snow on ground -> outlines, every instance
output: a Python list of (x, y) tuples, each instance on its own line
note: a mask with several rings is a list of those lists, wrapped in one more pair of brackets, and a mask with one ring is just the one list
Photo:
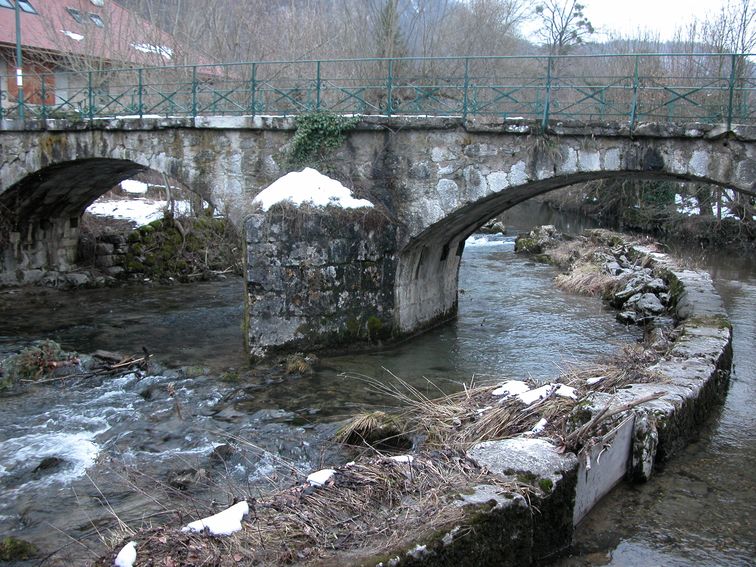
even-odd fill
[(523, 404), (530, 405), (542, 399), (548, 398), (552, 395), (577, 399), (577, 393), (575, 388), (561, 384), (546, 384), (534, 389), (530, 389), (528, 385), (524, 382), (516, 380), (511, 380), (502, 384), (490, 393), (495, 396), (503, 396), (506, 398), (510, 396), (516, 396)]
[(398, 456), (394, 456), (388, 457), (392, 460), (399, 463), (412, 464), (414, 459), (413, 456), (409, 455), (396, 455)]
[(548, 423), (548, 422), (545, 418), (541, 418), (536, 424), (529, 432), (530, 434), (534, 434), (535, 435), (541, 433), (545, 428)]
[[(707, 215), (710, 213), (715, 216), (717, 215), (717, 203), (711, 203), (711, 211), (703, 210), (695, 197), (677, 194), (675, 194), (675, 203), (677, 212), (689, 216), (702, 214)], [(723, 190), (723, 201), (721, 209), (721, 218), (739, 218), (729, 208), (726, 203), (735, 202), (735, 195), (733, 190)]]
[(323, 469), (310, 474), (307, 478), (307, 481), (313, 486), (321, 486), (330, 480), (335, 475), (336, 471), (333, 469)]
[(253, 202), (261, 205), (263, 210), (267, 211), (272, 205), (285, 201), (289, 201), (297, 206), (307, 203), (317, 207), (334, 206), (342, 208), (374, 207), (370, 201), (363, 199), (355, 199), (352, 195), (351, 191), (338, 181), (328, 177), (311, 168), (306, 168), (299, 172), (292, 172), (283, 176), (257, 195)]
[(136, 543), (132, 540), (122, 548), (117, 555), (114, 562), (114, 567), (133, 567), (137, 556), (135, 547)]
[[(132, 221), (139, 226), (145, 225), (155, 220), (162, 218), (168, 205), (168, 201), (142, 198), (134, 198), (130, 199), (108, 200), (97, 200), (88, 207), (86, 212), (98, 216)], [(177, 216), (188, 215), (191, 211), (191, 206), (189, 201), (175, 201), (175, 211)]]
[(241, 530), (241, 519), (250, 512), (247, 501), (242, 501), (219, 513), (190, 523), (182, 528), (182, 532), (202, 532), (207, 528), (211, 535), (229, 535), (237, 531)]
[(507, 239), (502, 235), (498, 234), (474, 234), (465, 239), (465, 247), (477, 247), (508, 246), (513, 247), (515, 242), (511, 238)]
[(128, 179), (121, 182), (120, 185), (123, 190), (128, 193), (135, 194), (145, 194), (148, 189), (148, 184), (140, 181), (131, 179)]
[(492, 395), (497, 396), (504, 396), (517, 395), (529, 391), (530, 387), (525, 382), (517, 380), (509, 380), (491, 392)]
[(675, 203), (677, 206), (677, 212), (687, 215), (694, 215), (699, 214), (699, 208), (696, 199), (692, 197), (683, 196), (676, 193), (675, 198)]

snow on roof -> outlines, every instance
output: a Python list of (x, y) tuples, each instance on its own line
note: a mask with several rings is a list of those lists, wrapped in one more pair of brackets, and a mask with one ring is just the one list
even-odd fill
[(302, 171), (287, 173), (257, 195), (253, 202), (261, 205), (263, 210), (267, 211), (273, 205), (287, 200), (297, 206), (307, 203), (317, 207), (334, 206), (342, 208), (374, 207), (370, 201), (363, 199), (355, 199), (349, 189), (336, 180), (324, 175), (312, 168), (306, 168)]
[(65, 30), (60, 30), (63, 34), (72, 39), (76, 41), (80, 41), (84, 39), (85, 36), (77, 33)]

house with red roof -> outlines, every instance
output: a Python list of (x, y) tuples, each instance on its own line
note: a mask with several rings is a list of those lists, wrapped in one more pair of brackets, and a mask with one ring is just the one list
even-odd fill
[(179, 57), (190, 58), (195, 63), (208, 63), (207, 58), (182, 48), (172, 36), (138, 15), (126, 9), (113, 0), (0, 0), (0, 96), (4, 110), (14, 106), (18, 99), (15, 56), (16, 42), (16, 8), (20, 14), (20, 33), (23, 58), (24, 100), (27, 105), (74, 105), (88, 79), (91, 83), (92, 70), (103, 88), (108, 88), (102, 70), (129, 67), (153, 67), (176, 64)]

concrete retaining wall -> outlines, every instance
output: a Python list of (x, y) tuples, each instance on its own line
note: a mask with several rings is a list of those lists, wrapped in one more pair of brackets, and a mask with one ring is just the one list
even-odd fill
[[(561, 453), (555, 440), (526, 437), (481, 443), (470, 450), (469, 456), (500, 479), (512, 481), (527, 479), (534, 491), (528, 501), (504, 497), (490, 486), (476, 488), (472, 496), (462, 496), (460, 505), (468, 507), (467, 523), (458, 523), (410, 548), (398, 548), (383, 565), (447, 565), (446, 557), (459, 556), (453, 549), (478, 550), (477, 558), (460, 561), (454, 565), (523, 565), (540, 564), (564, 552), (570, 545), (574, 526), (622, 479), (644, 481), (652, 475), (655, 465), (669, 458), (687, 442), (725, 394), (732, 359), (731, 330), (725, 310), (708, 274), (677, 268), (667, 256), (642, 248), (635, 248), (655, 269), (664, 272), (672, 285), (675, 314), (680, 320), (677, 338), (668, 354), (651, 368), (658, 378), (654, 383), (633, 384), (612, 394), (595, 393), (578, 408), (594, 416), (606, 408), (610, 410), (653, 394), (659, 394), (659, 398), (612, 416), (608, 433), (585, 444), (579, 454)], [(500, 542), (518, 542), (516, 555)], [(510, 512), (506, 522), (501, 520), (502, 510)], [(481, 502), (487, 502), (487, 512), (481, 515)], [(524, 505), (529, 510), (528, 519), (521, 512)], [(514, 517), (515, 507), (521, 515)]]

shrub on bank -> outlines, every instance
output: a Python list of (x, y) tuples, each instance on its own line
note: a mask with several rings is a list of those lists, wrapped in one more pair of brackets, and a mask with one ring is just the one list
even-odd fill
[(124, 261), (124, 268), (128, 274), (160, 281), (173, 279), (181, 281), (189, 281), (209, 278), (220, 273), (231, 273), (240, 274), (242, 269), (239, 236), (226, 219), (205, 216), (179, 219), (167, 216), (137, 229), (129, 235), (129, 249)]
[(31, 382), (40, 380), (45, 378), (60, 368), (78, 364), (78, 359), (74, 353), (68, 353), (63, 351), (59, 344), (51, 340), (42, 340), (1, 361), (0, 362), (0, 390), (8, 389), (21, 382)]

